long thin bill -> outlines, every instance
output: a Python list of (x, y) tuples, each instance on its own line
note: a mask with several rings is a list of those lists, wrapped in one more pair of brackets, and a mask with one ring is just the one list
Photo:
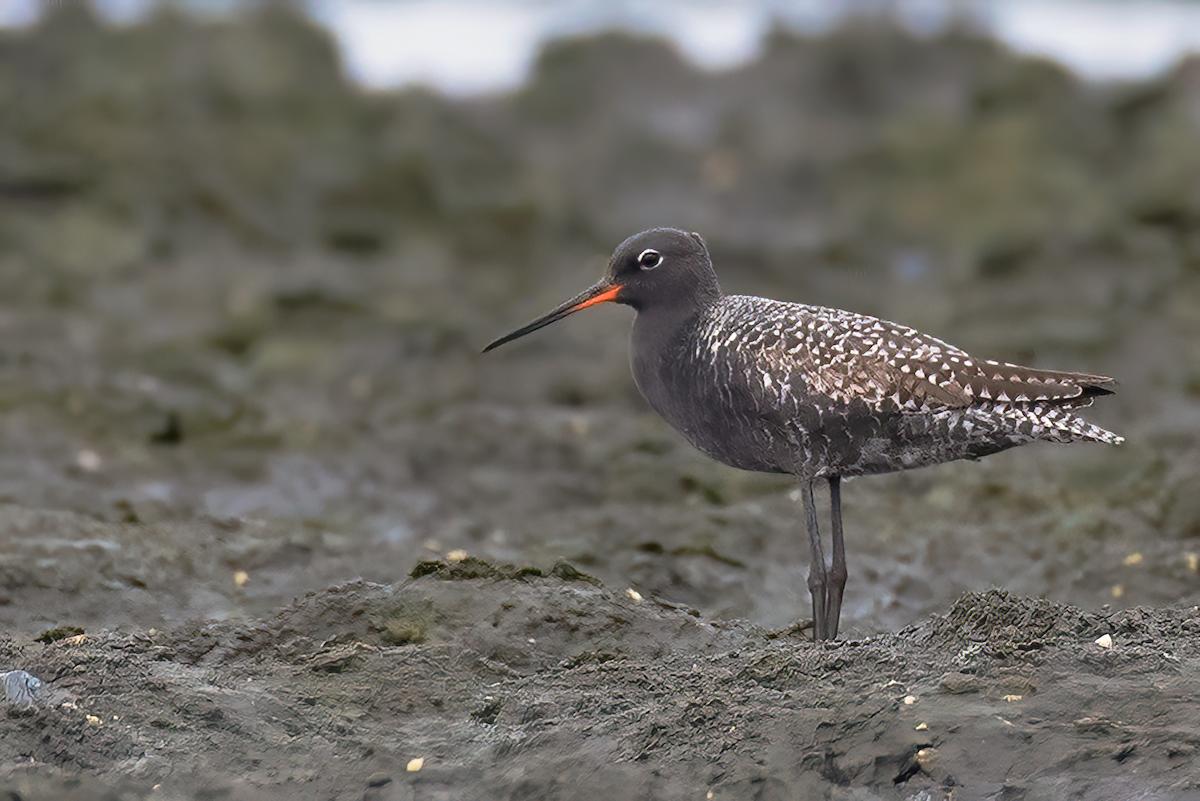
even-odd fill
[(545, 315), (514, 331), (491, 342), (480, 353), (485, 353), (499, 346), (544, 327), (573, 313), (597, 304), (616, 301), (620, 286), (601, 281)]

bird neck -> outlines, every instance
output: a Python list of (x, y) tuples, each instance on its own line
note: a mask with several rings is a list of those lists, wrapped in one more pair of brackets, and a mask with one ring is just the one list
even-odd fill
[(671, 341), (676, 339), (680, 331), (704, 316), (720, 302), (721, 296), (719, 288), (714, 286), (714, 291), (675, 298), (657, 298), (653, 306), (637, 308), (637, 315), (634, 322), (634, 337), (645, 346), (662, 346)]

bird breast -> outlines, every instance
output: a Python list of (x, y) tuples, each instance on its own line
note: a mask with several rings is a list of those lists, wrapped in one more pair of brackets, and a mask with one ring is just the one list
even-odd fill
[(711, 311), (701, 312), (669, 329), (644, 325), (644, 313), (635, 322), (631, 355), (632, 373), (641, 394), (654, 409), (700, 451), (717, 460), (737, 468), (763, 472), (796, 473), (796, 457), (802, 446), (782, 412), (781, 397), (807, 393), (801, 378), (763, 369), (761, 362), (767, 350), (746, 337), (746, 330), (733, 330), (721, 324), (722, 316)]

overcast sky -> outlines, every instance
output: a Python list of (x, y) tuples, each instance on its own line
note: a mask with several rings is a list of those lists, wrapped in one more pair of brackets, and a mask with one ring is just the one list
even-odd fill
[[(307, 8), (339, 38), (351, 77), (368, 86), (388, 87), (420, 82), (456, 95), (507, 89), (521, 83), (540, 44), (550, 37), (617, 27), (668, 36), (695, 62), (709, 68), (728, 67), (753, 58), (764, 33), (778, 20), (799, 30), (819, 31), (832, 25), (848, 0), (306, 0)], [(916, 31), (935, 29), (952, 7), (967, 8), (1016, 50), (1054, 57), (1088, 78), (1102, 80), (1148, 77), (1169, 67), (1189, 50), (1200, 50), (1200, 3), (1170, 0), (856, 0), (860, 5), (893, 6)], [(46, 4), (72, 0), (3, 0), (0, 4), (0, 25), (27, 25)], [(111, 19), (127, 22), (145, 11), (154, 0), (97, 0), (96, 5)], [(188, 4), (214, 14), (239, 6), (237, 0), (188, 0)]]

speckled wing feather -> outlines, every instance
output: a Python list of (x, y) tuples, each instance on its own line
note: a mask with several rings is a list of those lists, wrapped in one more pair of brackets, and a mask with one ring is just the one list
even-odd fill
[(1113, 379), (1091, 374), (1044, 370), (974, 358), (962, 350), (911, 328), (864, 315), (834, 309), (753, 298), (730, 298), (728, 307), (733, 318), (744, 316), (754, 330), (743, 330), (766, 367), (763, 377), (789, 375), (792, 380), (779, 387), (763, 387), (769, 392), (778, 391), (781, 398), (800, 390), (808, 400), (822, 396), (839, 405), (859, 400), (874, 408), (890, 401), (902, 413), (929, 414), (956, 409), (973, 418), (983, 411), (1003, 416), (1029, 431), (1030, 439), (1087, 439), (1117, 444), (1121, 438), (1066, 411), (1090, 405), (1095, 395), (1110, 394), (1103, 386)]

